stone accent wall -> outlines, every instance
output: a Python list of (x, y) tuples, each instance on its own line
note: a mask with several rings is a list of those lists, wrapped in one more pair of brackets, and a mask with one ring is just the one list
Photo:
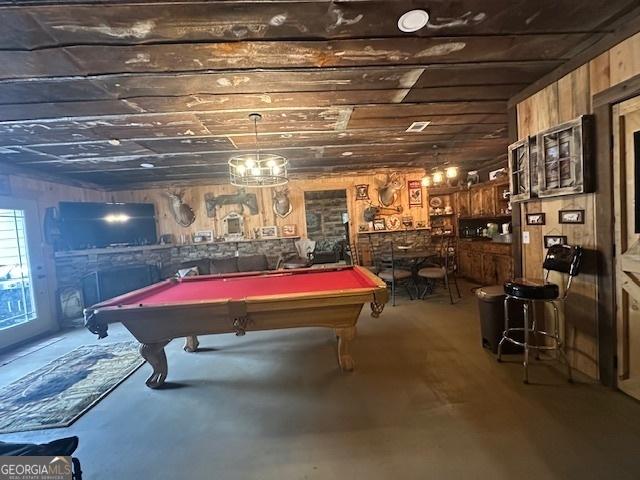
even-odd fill
[(318, 240), (337, 241), (345, 239), (346, 235), (345, 228), (342, 219), (342, 214), (348, 212), (346, 194), (345, 190), (333, 190), (331, 191), (305, 192), (305, 209), (307, 217), (307, 233), (309, 238), (313, 240)]
[(374, 246), (374, 248), (382, 246), (387, 243), (392, 242), (396, 244), (409, 243), (418, 246), (429, 246), (431, 243), (431, 238), (430, 231), (426, 229), (422, 230), (414, 230), (402, 231), (359, 234), (358, 239), (359, 243), (369, 243)]
[(220, 242), (216, 243), (166, 246), (128, 247), (122, 248), (89, 250), (73, 252), (60, 252), (55, 255), (55, 263), (58, 288), (73, 287), (80, 288), (82, 277), (94, 271), (119, 267), (143, 264), (156, 266), (159, 271), (169, 271), (180, 263), (196, 259), (232, 257), (236, 255), (241, 256), (263, 253), (267, 256), (270, 268), (274, 268), (280, 255), (287, 256), (296, 252), (294, 243), (296, 239), (285, 239), (263, 240), (235, 242)]
[(413, 230), (389, 232), (363, 233), (358, 233), (357, 249), (358, 247), (358, 257), (360, 264), (369, 265), (373, 264), (373, 256), (374, 252), (384, 248), (390, 242), (397, 244), (411, 244), (417, 249), (429, 247), (432, 242), (430, 230), (424, 229), (422, 230)]

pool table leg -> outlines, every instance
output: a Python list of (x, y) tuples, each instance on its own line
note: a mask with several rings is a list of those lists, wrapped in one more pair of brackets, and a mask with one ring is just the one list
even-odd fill
[(199, 345), (199, 341), (197, 336), (193, 335), (194, 336), (189, 336), (185, 337), (185, 344), (183, 348), (186, 352), (192, 353), (197, 351)]
[(145, 383), (150, 388), (157, 388), (164, 384), (167, 376), (168, 370), (166, 354), (163, 348), (170, 342), (168, 341), (149, 344), (141, 344), (140, 349), (140, 353), (145, 360), (150, 364), (153, 369), (153, 373), (148, 377)]
[(353, 371), (354, 367), (354, 362), (350, 352), (351, 341), (356, 337), (356, 327), (354, 327), (340, 328), (335, 329), (336, 336), (338, 337), (338, 360), (342, 371)]
[(383, 303), (379, 303), (374, 301), (373, 303), (372, 301), (370, 305), (371, 309), (371, 316), (374, 318), (379, 318), (380, 315), (383, 311), (385, 304)]

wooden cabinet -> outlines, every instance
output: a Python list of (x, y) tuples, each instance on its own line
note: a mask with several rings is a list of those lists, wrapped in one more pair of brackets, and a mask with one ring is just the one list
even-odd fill
[(507, 244), (484, 241), (461, 241), (458, 243), (459, 275), (482, 285), (499, 285), (512, 278), (513, 270), (513, 263), (511, 254), (511, 244)]
[(494, 256), (496, 263), (496, 274), (497, 284), (504, 284), (504, 282), (513, 278), (513, 260), (511, 256), (499, 255)]
[(460, 275), (468, 278), (472, 271), (473, 273), (472, 260), (472, 253), (470, 250), (460, 248), (458, 254), (458, 271)]
[(504, 210), (506, 210), (508, 204), (508, 200), (503, 199), (502, 194), (505, 189), (508, 189), (508, 179), (502, 179), (472, 186), (468, 191), (461, 191), (458, 195), (459, 209), (461, 213), (463, 209), (460, 206), (461, 202), (468, 201), (469, 206), (467, 214), (459, 213), (463, 217), (494, 217), (504, 215)]
[(456, 196), (457, 212), (459, 216), (466, 217), (471, 215), (470, 202), (470, 190), (462, 190), (457, 192), (456, 191)]
[(480, 216), (484, 215), (483, 202), (483, 195), (482, 188), (473, 188), (470, 193), (470, 208), (471, 216)]
[(492, 185), (481, 190), (482, 198), (482, 203), (483, 215), (493, 216), (497, 214), (496, 205), (496, 193), (497, 189)]

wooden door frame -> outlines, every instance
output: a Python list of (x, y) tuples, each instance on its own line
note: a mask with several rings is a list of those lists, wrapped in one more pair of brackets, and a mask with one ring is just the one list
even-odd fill
[(615, 287), (615, 266), (613, 260), (615, 256), (613, 182), (613, 151), (614, 143), (613, 120), (613, 105), (640, 95), (640, 74), (631, 78), (593, 96), (592, 101), (596, 127), (595, 193), (596, 197), (596, 239), (598, 247), (597, 277), (598, 293), (598, 357), (600, 380), (604, 385), (615, 387), (617, 374), (616, 354), (617, 350)]

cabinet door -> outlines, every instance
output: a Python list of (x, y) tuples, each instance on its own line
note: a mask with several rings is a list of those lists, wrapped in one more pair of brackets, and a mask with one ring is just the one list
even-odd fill
[(470, 273), (468, 277), (478, 283), (483, 283), (482, 268), (482, 256), (477, 253), (471, 255), (470, 262)]
[(474, 188), (470, 194), (470, 207), (471, 215), (475, 216), (479, 216), (483, 215), (483, 196), (481, 188)]
[(496, 256), (492, 254), (486, 254), (486, 253), (482, 255), (482, 283), (485, 285), (493, 285), (497, 284), (497, 270), (495, 258)]
[(467, 189), (456, 193), (457, 212), (456, 213), (460, 216), (467, 216), (471, 215), (470, 204), (470, 193)]
[(493, 216), (496, 215), (496, 187), (493, 185), (492, 185), (482, 188), (482, 199), (483, 215)]
[(510, 256), (496, 255), (495, 258), (497, 281), (498, 284), (503, 284), (507, 281), (513, 278), (513, 261)]
[(459, 249), (458, 256), (458, 271), (460, 276), (467, 278), (471, 278), (470, 275), (472, 271), (471, 262), (471, 251)]

